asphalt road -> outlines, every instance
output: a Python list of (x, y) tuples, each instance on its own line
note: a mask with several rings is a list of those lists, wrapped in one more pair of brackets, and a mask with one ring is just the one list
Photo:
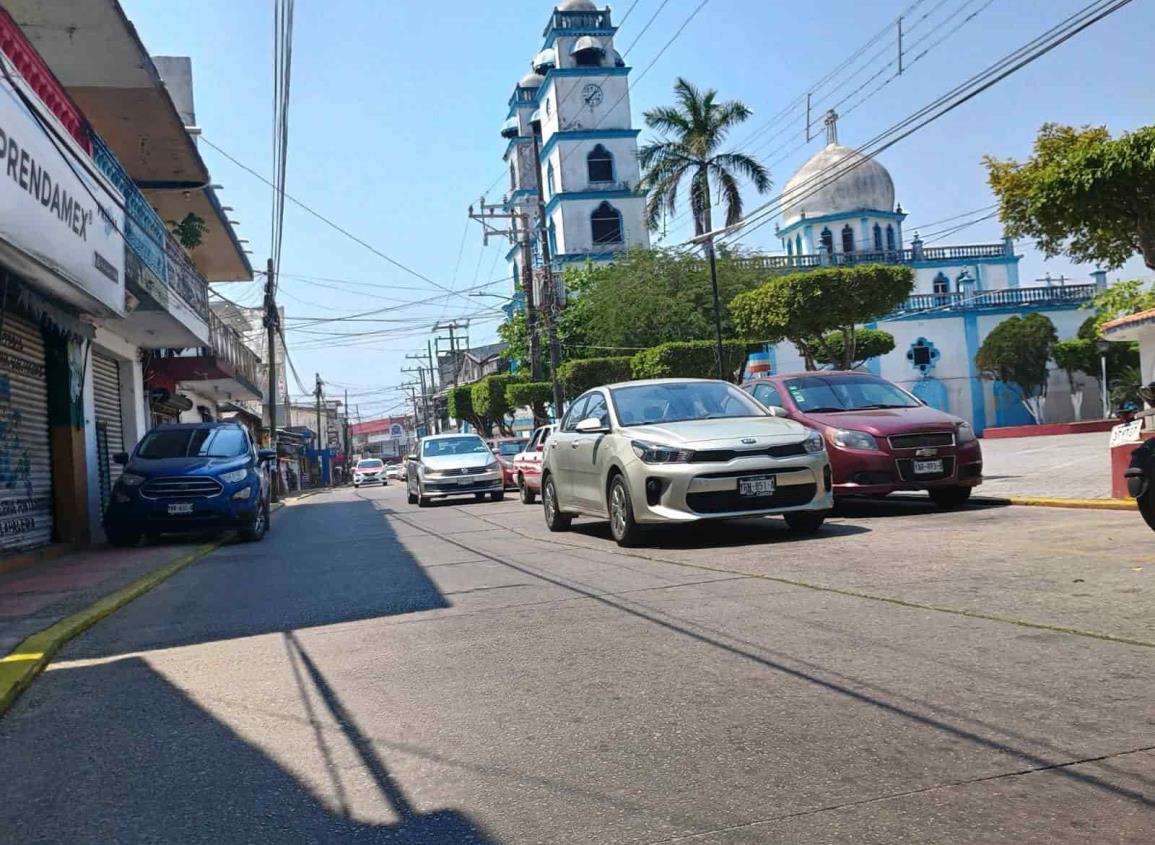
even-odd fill
[(1136, 514), (999, 507), (939, 515), (923, 504), (879, 503), (848, 510), (814, 539), (794, 539), (778, 519), (753, 520), (655, 535), (649, 547), (625, 554), (611, 544), (605, 525), (582, 519), (568, 535), (548, 535), (537, 507), (464, 501), (418, 511), (395, 487), (323, 494), (280, 512), (264, 544), (223, 547), (79, 638), (0, 722), (0, 843), (709, 843), (1151, 843), (1155, 838), (1155, 541)]

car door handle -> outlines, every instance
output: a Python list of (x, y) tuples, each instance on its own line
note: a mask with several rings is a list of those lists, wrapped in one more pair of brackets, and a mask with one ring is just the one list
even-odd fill
[(575, 440), (570, 443), (571, 448), (575, 449), (579, 447), (580, 443), (580, 442)]

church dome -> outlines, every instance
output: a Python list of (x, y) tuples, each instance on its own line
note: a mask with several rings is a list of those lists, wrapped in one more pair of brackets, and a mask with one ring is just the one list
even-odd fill
[(794, 224), (803, 214), (810, 217), (865, 211), (893, 212), (895, 208), (895, 187), (888, 170), (876, 160), (835, 142), (831, 142), (802, 166), (788, 182), (782, 194), (783, 220), (787, 225)]
[(534, 72), (531, 72), (524, 75), (518, 84), (519, 87), (528, 88), (536, 88), (541, 86), (545, 82), (544, 77), (539, 74)]
[(581, 12), (598, 11), (597, 5), (591, 0), (564, 0), (557, 7), (558, 11), (567, 12)]

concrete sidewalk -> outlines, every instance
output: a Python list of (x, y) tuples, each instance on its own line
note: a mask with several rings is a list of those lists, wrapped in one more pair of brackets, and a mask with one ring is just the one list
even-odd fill
[(1109, 433), (1081, 434), (983, 440), (984, 482), (976, 492), (978, 496), (1081, 499), (1111, 499)]

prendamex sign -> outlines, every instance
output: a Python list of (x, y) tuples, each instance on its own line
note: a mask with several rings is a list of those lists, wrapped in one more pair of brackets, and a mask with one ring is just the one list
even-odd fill
[(124, 300), (123, 285), (124, 245), (118, 230), (123, 230), (122, 201), (94, 176), (66, 136), (52, 139), (6, 80), (0, 77), (0, 237), (47, 265), (115, 311), (122, 312)]

